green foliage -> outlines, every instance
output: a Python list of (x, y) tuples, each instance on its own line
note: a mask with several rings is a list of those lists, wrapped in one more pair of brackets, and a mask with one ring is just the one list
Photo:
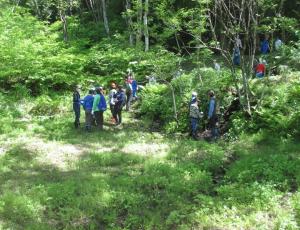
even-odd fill
[(66, 112), (66, 105), (71, 104), (70, 101), (65, 99), (63, 102), (59, 96), (59, 99), (50, 97), (45, 95), (42, 96), (39, 96), (35, 101), (34, 105), (29, 112), (31, 114), (37, 116), (37, 115), (42, 116), (52, 116), (61, 114), (62, 112)]
[(138, 49), (125, 46), (126, 42), (123, 36), (116, 34), (114, 41), (108, 40), (104, 40), (98, 45), (93, 48), (90, 53), (84, 69), (88, 73), (96, 75), (95, 81), (100, 80), (106, 82), (113, 81), (122, 82), (128, 68), (134, 71), (136, 79), (141, 83), (146, 83), (146, 76), (158, 70), (159, 70), (162, 75), (168, 75), (180, 59), (177, 56), (158, 47), (150, 52), (144, 53)]
[[(137, 229), (142, 228), (171, 229), (210, 228), (237, 229), (263, 226), (264, 229), (286, 226), (295, 230), (299, 224), (299, 201), (297, 193), (299, 186), (299, 144), (288, 139), (271, 138), (265, 133), (241, 137), (240, 141), (229, 143), (220, 142), (216, 144), (192, 141), (182, 138), (170, 138), (157, 134), (152, 134), (143, 129), (143, 124), (136, 121), (122, 130), (109, 128), (104, 132), (87, 133), (81, 130), (74, 131), (72, 124), (73, 117), (67, 110), (61, 109), (61, 116), (46, 117), (41, 120), (33, 115), (29, 120), (23, 119), (19, 121), (24, 128), (12, 133), (6, 132), (0, 134), (0, 215), (2, 228), (24, 229)], [(26, 98), (12, 103), (11, 97), (1, 95), (1, 101), (10, 102), (8, 109), (1, 110), (8, 114), (14, 108), (19, 108), (20, 114), (16, 117), (24, 118), (30, 109), (43, 105), (50, 106), (60, 104), (59, 108), (66, 108), (70, 100), (64, 96), (50, 97)], [(12, 113), (6, 120), (12, 127), (16, 129), (15, 118)], [(160, 85), (149, 87), (160, 92), (168, 89)], [(162, 145), (167, 149), (153, 150), (153, 155), (147, 153), (150, 149)], [(125, 115), (125, 123), (131, 122)]]
[[(217, 96), (218, 103), (223, 106), (226, 106), (226, 99), (230, 97), (229, 90), (234, 81), (229, 72), (216, 73), (212, 68), (201, 68), (188, 74), (184, 74), (178, 78), (175, 78), (170, 82), (171, 86), (161, 85), (149, 86), (142, 92), (141, 113), (153, 119), (159, 121), (165, 125), (165, 130), (171, 133), (175, 131), (186, 131), (189, 126), (189, 104), (192, 92), (196, 91), (200, 100), (200, 110), (206, 113), (208, 109), (208, 101), (207, 92), (212, 89), (214, 90)], [(178, 115), (178, 123), (174, 124), (174, 114), (171, 85), (174, 89)], [(205, 125), (205, 123), (202, 119), (201, 125)]]
[(296, 125), (299, 124), (299, 113), (297, 109), (300, 103), (299, 96), (299, 88), (300, 90), (297, 73), (291, 74), (287, 83), (284, 78), (276, 80), (269, 82), (267, 86), (265, 81), (257, 84), (256, 91), (256, 95), (263, 95), (261, 99), (261, 105), (257, 112), (254, 116), (254, 127), (252, 124), (252, 129), (259, 128), (264, 128), (281, 135), (299, 137), (299, 130)]
[(55, 31), (51, 31), (43, 24), (30, 15), (22, 9), (17, 8), (16, 13), (12, 13), (10, 8), (2, 10), (0, 28), (1, 33), (0, 40), (0, 50), (1, 62), (0, 81), (3, 87), (8, 88), (14, 87), (17, 84), (21, 84), (25, 87), (29, 88), (32, 94), (38, 94), (45, 90), (50, 88), (59, 89), (70, 87), (82, 79), (83, 74), (81, 64), (83, 59), (81, 56), (73, 54), (61, 43), (56, 41), (58, 35)]

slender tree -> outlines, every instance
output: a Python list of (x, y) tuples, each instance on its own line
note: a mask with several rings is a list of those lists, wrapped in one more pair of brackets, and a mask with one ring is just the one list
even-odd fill
[(144, 7), (144, 18), (143, 16), (144, 22), (144, 32), (145, 46), (145, 50), (146, 52), (149, 51), (149, 37), (148, 20), (149, 5), (149, 1), (147, 0), (145, 0)]
[(109, 23), (107, 15), (107, 9), (106, 2), (105, 0), (101, 0), (102, 15), (103, 19), (104, 26), (107, 36), (110, 36), (110, 32)]

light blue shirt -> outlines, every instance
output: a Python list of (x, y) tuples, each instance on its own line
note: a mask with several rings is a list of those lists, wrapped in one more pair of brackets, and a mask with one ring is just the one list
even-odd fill
[(211, 118), (213, 115), (215, 111), (214, 112), (215, 108), (215, 99), (213, 98), (211, 98), (209, 103), (209, 107), (208, 118)]

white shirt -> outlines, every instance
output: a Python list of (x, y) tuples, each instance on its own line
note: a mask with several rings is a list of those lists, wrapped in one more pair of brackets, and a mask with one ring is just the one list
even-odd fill
[(242, 42), (240, 38), (236, 38), (235, 43), (236, 47), (238, 48), (242, 48)]
[(275, 42), (275, 49), (278, 50), (279, 50), (283, 43), (282, 42), (280, 39), (277, 39)]
[(216, 63), (214, 65), (215, 70), (219, 72), (221, 69), (221, 68), (220, 64)]
[(150, 76), (149, 79), (149, 84), (151, 85), (156, 84), (156, 80), (155, 76)]

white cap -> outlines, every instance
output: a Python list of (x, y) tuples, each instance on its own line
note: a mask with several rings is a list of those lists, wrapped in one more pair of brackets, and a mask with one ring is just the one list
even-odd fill
[(198, 95), (197, 92), (192, 92), (192, 96), (197, 96)]

